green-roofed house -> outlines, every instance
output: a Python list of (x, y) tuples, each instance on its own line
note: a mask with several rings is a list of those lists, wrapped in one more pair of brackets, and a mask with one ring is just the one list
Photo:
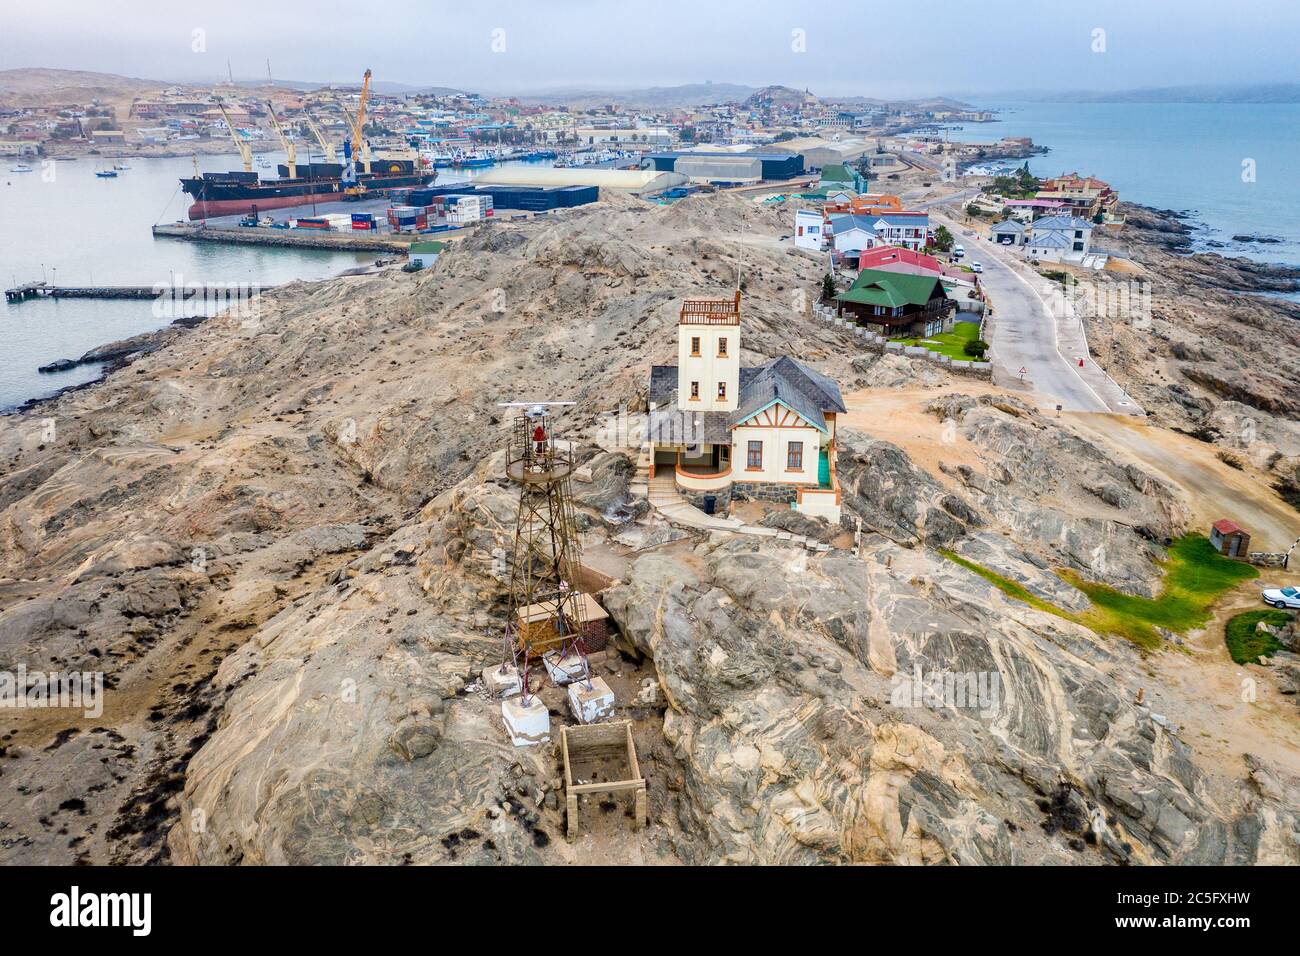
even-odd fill
[(836, 296), (839, 315), (853, 319), (877, 334), (889, 337), (924, 337), (951, 330), (956, 302), (948, 298), (939, 277), (932, 275), (916, 275), (869, 269), (860, 271), (851, 288)]
[(839, 191), (850, 191), (855, 194), (862, 194), (868, 191), (868, 179), (855, 169), (843, 164), (835, 164), (824, 167), (821, 171), (818, 190), (826, 194)]

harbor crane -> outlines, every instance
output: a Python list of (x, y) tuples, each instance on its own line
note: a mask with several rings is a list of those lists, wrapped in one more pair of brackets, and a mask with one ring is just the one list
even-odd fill
[(347, 118), (352, 130), (352, 151), (354, 156), (360, 156), (362, 163), (362, 172), (369, 174), (371, 170), (371, 155), (369, 145), (364, 136), (365, 116), (368, 99), (370, 82), (372, 74), (370, 69), (366, 69), (363, 78), (363, 83), (359, 98), (359, 104), (355, 118), (344, 114)]
[(253, 158), (250, 146), (237, 131), (220, 97), (216, 97), (215, 101), (222, 115), (228, 131), (240, 154), (245, 172), (253, 172)]
[(285, 151), (286, 155), (289, 178), (297, 179), (296, 144), (288, 139), (278, 119), (272, 103), (268, 99), (266, 103), (273, 128)]
[(305, 109), (302, 114), (302, 118), (311, 133), (323, 151), (328, 163), (337, 163), (335, 146), (325, 136), (321, 128), (310, 114)]

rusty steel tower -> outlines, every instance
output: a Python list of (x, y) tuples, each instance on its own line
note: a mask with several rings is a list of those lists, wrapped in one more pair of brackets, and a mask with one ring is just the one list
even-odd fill
[(583, 677), (589, 673), (582, 638), (579, 595), (575, 579), (581, 556), (575, 528), (570, 480), (574, 469), (573, 446), (556, 438), (550, 407), (575, 404), (571, 402), (506, 403), (504, 407), (521, 409), (511, 423), (507, 439), (506, 476), (520, 489), (510, 576), (509, 603), (504, 631), (505, 647), (504, 667), (513, 662), (520, 676), (525, 703), (529, 695), (527, 674), (530, 661), (556, 650), (560, 659), (576, 652), (582, 660)]

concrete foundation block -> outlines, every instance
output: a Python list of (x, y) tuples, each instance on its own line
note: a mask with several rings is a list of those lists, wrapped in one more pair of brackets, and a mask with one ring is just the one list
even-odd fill
[(515, 696), (521, 693), (522, 684), (518, 670), (512, 663), (505, 665), (494, 665), (481, 670), (481, 678), (485, 689), (493, 699), (503, 699)]
[(517, 697), (504, 700), (501, 705), (502, 715), (508, 734), (515, 746), (530, 746), (550, 742), (550, 721), (548, 709), (538, 696), (534, 695), (528, 698), (526, 704), (523, 697)]
[(548, 674), (553, 682), (560, 687), (566, 685), (576, 680), (580, 680), (587, 674), (587, 667), (581, 655), (572, 650), (562, 656), (558, 650), (545, 653), (542, 659)]
[(615, 696), (605, 681), (599, 677), (592, 677), (590, 689), (585, 682), (577, 681), (569, 685), (568, 694), (571, 711), (576, 719), (583, 724), (589, 724), (608, 718), (614, 714)]

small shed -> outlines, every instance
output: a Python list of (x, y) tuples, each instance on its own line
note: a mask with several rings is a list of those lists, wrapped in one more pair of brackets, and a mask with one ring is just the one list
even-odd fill
[(1249, 552), (1250, 534), (1230, 519), (1221, 519), (1213, 523), (1210, 534), (1210, 541), (1215, 550), (1228, 557), (1246, 560)]
[[(544, 650), (559, 645), (564, 635), (559, 634), (556, 628), (557, 602), (553, 599), (518, 608), (519, 631), (530, 647), (532, 653), (539, 654)], [(608, 614), (590, 594), (577, 593), (576, 612), (579, 618), (576, 625), (588, 654), (605, 649), (608, 637)]]

